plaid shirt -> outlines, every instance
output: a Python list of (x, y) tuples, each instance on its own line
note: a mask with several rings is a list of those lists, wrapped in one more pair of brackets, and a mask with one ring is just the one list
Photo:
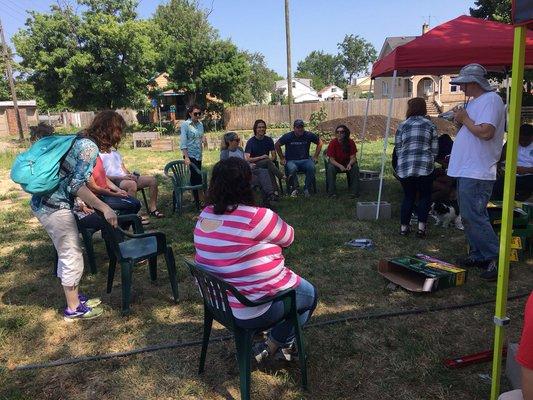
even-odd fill
[(433, 172), (434, 166), (434, 160), (438, 153), (438, 134), (435, 126), (430, 120), (420, 116), (412, 116), (400, 124), (396, 133), (395, 140), (395, 146), (398, 158), (397, 173), (400, 178), (405, 178), (415, 176), (426, 176)]

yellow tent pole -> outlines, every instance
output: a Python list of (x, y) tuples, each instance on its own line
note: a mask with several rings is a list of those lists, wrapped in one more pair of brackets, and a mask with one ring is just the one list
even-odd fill
[(514, 34), (514, 41), (510, 105), (509, 119), (506, 150), (505, 177), (502, 218), (500, 238), (496, 303), (494, 319), (495, 329), (492, 372), (491, 400), (496, 400), (499, 395), (500, 378), (504, 337), (504, 328), (509, 322), (506, 312), (510, 254), (510, 247), (512, 232), (516, 174), (517, 152), (520, 121), (524, 68), (526, 27), (515, 27)]

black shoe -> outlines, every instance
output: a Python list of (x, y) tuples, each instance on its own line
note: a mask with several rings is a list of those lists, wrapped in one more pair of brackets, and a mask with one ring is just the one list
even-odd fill
[(497, 262), (493, 260), (490, 260), (486, 265), (486, 269), (480, 274), (480, 278), (481, 278), (487, 281), (496, 281), (498, 277), (498, 269)]
[(426, 238), (426, 232), (424, 228), (424, 230), (420, 229), (418, 229), (416, 235), (417, 237), (422, 239), (425, 238)]
[(486, 265), (486, 263), (481, 261), (476, 260), (470, 257), (471, 256), (467, 256), (465, 257), (461, 257), (456, 259), (455, 263), (460, 266), (466, 268), (473, 268), (475, 267), (480, 268), (484, 268)]

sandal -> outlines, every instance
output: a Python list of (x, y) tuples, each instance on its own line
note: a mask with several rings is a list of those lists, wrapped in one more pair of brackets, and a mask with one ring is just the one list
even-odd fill
[(400, 230), (399, 234), (403, 236), (408, 236), (411, 231), (411, 230), (409, 227), (404, 230), (400, 229)]
[(158, 210), (156, 209), (154, 210), (149, 212), (149, 215), (157, 218), (163, 218), (164, 216), (165, 215)]

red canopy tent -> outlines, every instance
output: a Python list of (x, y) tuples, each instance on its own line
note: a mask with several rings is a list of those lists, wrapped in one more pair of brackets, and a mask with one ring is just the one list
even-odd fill
[[(471, 63), (478, 63), (484, 66), (489, 71), (504, 71), (510, 68), (513, 58), (514, 29), (512, 25), (470, 17), (463, 15), (440, 25), (432, 29), (425, 34), (395, 49), (386, 56), (375, 62), (372, 69), (371, 78), (387, 76), (407, 76), (427, 74), (432, 75), (440, 75), (456, 73), (464, 66)], [(382, 158), (379, 190), (378, 195), (378, 205), (381, 201), (384, 167), (390, 124), (395, 85), (392, 85)], [(526, 69), (533, 67), (533, 32), (529, 32), (526, 37), (525, 46), (527, 50), (525, 60)], [(525, 24), (532, 24), (531, 7), (523, 6), (521, 15)], [(523, 0), (519, 2), (531, 3), (533, 0)], [(379, 207), (377, 207), (376, 220), (379, 216)]]
[[(465, 16), (461, 16), (436, 27), (404, 45), (398, 47), (386, 56), (373, 64), (371, 78), (382, 76), (392, 76), (395, 69), (398, 76), (405, 76), (425, 74), (438, 75), (457, 73), (462, 66), (475, 62), (492, 71), (502, 71), (511, 65), (513, 53), (513, 47), (514, 29), (512, 25)], [(528, 32), (526, 42), (526, 49), (533, 50), (533, 32)], [(526, 66), (533, 66), (533, 51), (528, 51), (525, 62)]]

